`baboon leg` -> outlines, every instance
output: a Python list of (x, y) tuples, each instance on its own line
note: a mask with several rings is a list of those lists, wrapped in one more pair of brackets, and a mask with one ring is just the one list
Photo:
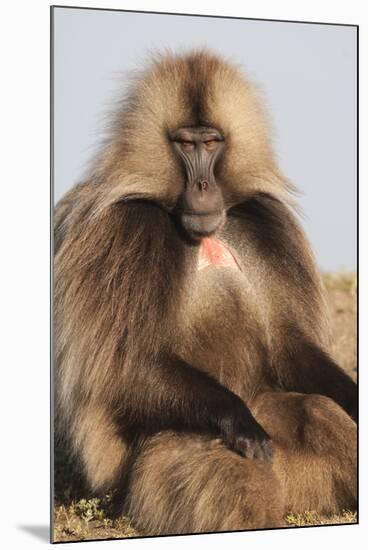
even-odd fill
[(146, 440), (132, 470), (127, 497), (125, 501), (124, 512), (142, 532), (152, 534), (167, 534), (240, 530), (281, 526), (283, 515), (283, 499), (280, 485), (269, 463), (259, 460), (246, 459), (227, 449), (219, 439), (212, 440), (206, 436), (168, 432), (162, 432)]
[(294, 393), (278, 393), (268, 392), (258, 396), (250, 405), (251, 410), (257, 420), (270, 435), (274, 443), (274, 459), (273, 468), (284, 490), (286, 511), (300, 513), (311, 510), (321, 513), (331, 514), (340, 512), (344, 509), (352, 509), (356, 508), (357, 488), (357, 429), (355, 423), (340, 406), (326, 396)]
[(72, 439), (74, 447), (80, 456), (89, 485), (95, 491), (105, 491), (119, 483), (124, 465), (128, 454), (128, 449), (127, 445), (122, 438), (117, 426), (105, 409), (101, 407), (84, 407), (77, 416), (77, 421), (74, 425), (72, 431)]

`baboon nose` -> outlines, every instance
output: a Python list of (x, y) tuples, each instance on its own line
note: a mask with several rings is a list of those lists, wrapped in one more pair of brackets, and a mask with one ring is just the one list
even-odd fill
[(184, 212), (199, 215), (204, 215), (222, 212), (223, 208), (224, 208), (222, 195), (220, 190), (215, 183), (212, 183), (208, 178), (199, 177), (187, 187), (182, 197), (181, 208)]
[(202, 178), (198, 180), (197, 184), (200, 191), (204, 191), (208, 189), (209, 184), (207, 180), (203, 178)]

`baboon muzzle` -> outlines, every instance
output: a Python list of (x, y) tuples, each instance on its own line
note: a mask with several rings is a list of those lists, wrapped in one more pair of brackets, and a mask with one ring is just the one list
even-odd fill
[(224, 218), (224, 207), (222, 195), (214, 179), (210, 183), (206, 177), (197, 179), (191, 184), (188, 183), (182, 198), (181, 210), (182, 212), (181, 218), (183, 226), (192, 237), (198, 238), (208, 236), (215, 232), (223, 222)]
[(225, 145), (220, 134), (215, 128), (199, 127), (197, 128), (180, 128), (173, 134), (173, 140), (176, 150), (179, 154), (185, 168), (186, 180), (185, 188), (178, 205), (181, 215), (181, 221), (184, 228), (192, 237), (198, 238), (210, 235), (218, 229), (224, 218), (224, 203), (222, 193), (215, 179), (214, 167)]

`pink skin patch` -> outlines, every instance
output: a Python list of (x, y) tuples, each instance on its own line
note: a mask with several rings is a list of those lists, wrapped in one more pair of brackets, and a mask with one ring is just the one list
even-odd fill
[(234, 256), (230, 251), (223, 243), (216, 239), (211, 237), (212, 238), (203, 238), (200, 246), (199, 255), (198, 271), (210, 265), (222, 267), (229, 267), (241, 271), (240, 267)]

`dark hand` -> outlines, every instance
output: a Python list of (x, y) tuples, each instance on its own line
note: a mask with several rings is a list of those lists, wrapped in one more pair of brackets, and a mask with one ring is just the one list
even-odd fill
[(269, 436), (257, 422), (241, 399), (232, 393), (232, 402), (230, 407), (220, 415), (217, 416), (217, 426), (221, 437), (226, 445), (232, 450), (249, 459), (260, 459), (268, 462), (272, 462), (273, 455), (272, 442)]

